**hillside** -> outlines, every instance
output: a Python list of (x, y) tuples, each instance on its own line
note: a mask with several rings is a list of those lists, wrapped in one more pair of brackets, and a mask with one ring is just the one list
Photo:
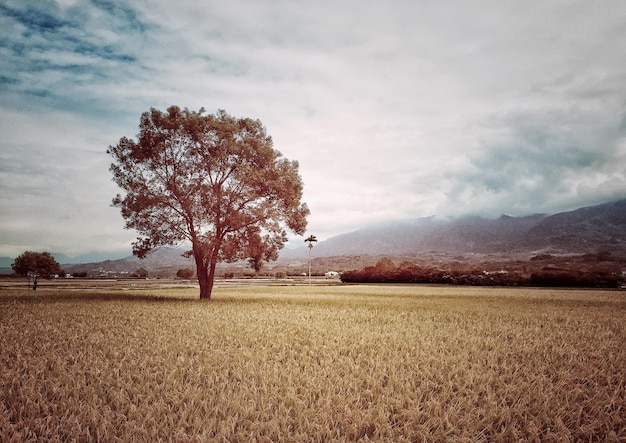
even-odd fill
[(533, 249), (542, 248), (550, 248), (563, 251), (580, 253), (606, 251), (622, 253), (626, 252), (626, 199), (567, 212), (559, 213), (547, 218), (527, 232), (523, 237), (523, 241), (516, 245), (519, 248)]
[[(431, 217), (398, 221), (368, 226), (356, 231), (333, 237), (315, 246), (315, 256), (322, 257), (365, 254), (372, 255), (398, 255), (431, 251), (437, 252), (490, 254), (507, 252), (523, 255), (544, 252), (559, 254), (580, 254), (607, 251), (626, 254), (626, 199), (599, 205), (551, 215), (534, 215), (523, 217), (513, 217), (504, 215), (497, 219), (490, 219), (474, 216), (455, 218)], [(294, 250), (283, 251), (281, 259), (303, 258), (308, 252), (305, 246)]]
[[(535, 255), (546, 254), (559, 255), (611, 253), (615, 256), (626, 256), (626, 199), (551, 215), (540, 214), (523, 217), (502, 216), (496, 219), (489, 219), (477, 216), (469, 216), (456, 218), (432, 217), (395, 221), (368, 226), (356, 231), (336, 236), (315, 245), (313, 253), (317, 273), (332, 269), (343, 270), (372, 264), (376, 257), (389, 256), (399, 259), (406, 258), (432, 264), (439, 262), (489, 260), (499, 264), (504, 260), (528, 260)], [(179, 268), (195, 268), (193, 260), (181, 257), (186, 248), (161, 248), (142, 261), (131, 255), (121, 259), (78, 264), (61, 263), (67, 272), (86, 272), (91, 276), (121, 276), (133, 273), (140, 268), (147, 269), (151, 275), (174, 275)], [(283, 271), (300, 274), (308, 269), (308, 249), (304, 246), (296, 249), (283, 250), (279, 260), (266, 266), (266, 272)], [(246, 273), (251, 271), (245, 263), (220, 264), (220, 272)], [(7, 258), (7, 267), (13, 261)]]
[(69, 265), (64, 265), (67, 272), (73, 273), (86, 272), (92, 276), (99, 274), (104, 276), (115, 274), (133, 273), (139, 269), (143, 268), (155, 274), (159, 274), (166, 273), (175, 274), (177, 269), (188, 268), (195, 269), (195, 265), (192, 258), (186, 258), (182, 256), (186, 249), (165, 247), (156, 250), (144, 259), (140, 259), (133, 255), (117, 260), (108, 260), (100, 262)]

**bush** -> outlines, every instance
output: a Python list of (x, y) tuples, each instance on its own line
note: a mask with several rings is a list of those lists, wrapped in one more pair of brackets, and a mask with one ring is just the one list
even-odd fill
[(134, 277), (141, 278), (147, 278), (148, 276), (148, 271), (144, 268), (138, 268), (133, 275)]
[(537, 286), (552, 287), (594, 287), (617, 288), (619, 284), (618, 279), (614, 276), (599, 272), (593, 273), (585, 272), (579, 272), (564, 270), (546, 270), (531, 274), (531, 283)]
[(193, 277), (194, 275), (194, 271), (191, 269), (186, 268), (184, 269), (180, 269), (177, 271), (176, 276), (180, 278), (189, 279)]
[(479, 286), (533, 286), (558, 287), (618, 288), (620, 284), (617, 273), (599, 270), (587, 271), (564, 269), (551, 266), (547, 266), (531, 274), (530, 278), (517, 271), (484, 272), (479, 269), (455, 270), (447, 272), (441, 269), (429, 268), (422, 268), (416, 265), (406, 264), (398, 268), (389, 266), (371, 266), (358, 270), (345, 271), (341, 276), (341, 281), (347, 283), (420, 283), (466, 285)]

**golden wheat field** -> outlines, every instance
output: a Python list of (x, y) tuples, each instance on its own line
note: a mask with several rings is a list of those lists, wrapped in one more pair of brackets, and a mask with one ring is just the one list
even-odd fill
[(525, 441), (548, 442), (626, 442), (626, 291), (606, 291), (406, 286), (314, 286), (275, 286), (217, 287), (212, 302), (198, 302), (196, 288), (136, 288), (44, 289), (35, 293), (17, 289), (0, 290), (0, 438), (1, 442), (71, 441), (276, 442), (380, 441), (391, 442), (462, 442)]

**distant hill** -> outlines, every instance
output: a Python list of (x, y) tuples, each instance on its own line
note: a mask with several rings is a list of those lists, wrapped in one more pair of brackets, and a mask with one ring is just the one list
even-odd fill
[[(513, 217), (504, 215), (497, 219), (489, 219), (477, 216), (470, 216), (455, 218), (431, 217), (390, 222), (368, 226), (356, 231), (336, 236), (315, 245), (315, 257), (323, 257), (364, 254), (373, 255), (397, 255), (430, 251), (454, 253), (510, 253), (527, 254), (543, 252), (562, 253), (592, 253), (602, 251), (626, 253), (626, 199), (551, 215), (540, 214), (523, 217)], [(281, 259), (292, 259), (305, 257), (308, 252), (306, 246), (281, 252)]]
[(59, 252), (50, 252), (60, 264), (75, 264), (95, 262), (103, 261), (108, 260), (115, 260), (127, 257), (129, 253), (121, 253), (101, 252), (94, 251), (87, 253), (76, 256), (71, 257)]
[(65, 270), (72, 273), (85, 272), (92, 276), (99, 273), (103, 275), (111, 274), (132, 273), (138, 269), (143, 268), (153, 273), (158, 273), (166, 270), (169, 271), (184, 268), (190, 268), (195, 270), (195, 264), (193, 258), (186, 258), (182, 256), (187, 248), (178, 248), (164, 247), (156, 250), (150, 254), (144, 259), (140, 259), (133, 255), (130, 255), (121, 259), (89, 263), (73, 264), (66, 266)]
[(0, 268), (10, 268), (13, 263), (14, 263), (14, 258), (6, 257), (0, 257)]
[[(90, 263), (103, 261), (120, 259), (127, 256), (129, 254), (105, 252), (99, 252), (96, 251), (71, 257), (59, 252), (51, 252), (51, 254), (59, 264), (63, 265), (70, 264)], [(14, 263), (15, 258), (9, 257), (0, 257), (0, 268), (10, 268), (12, 263)]]
[(626, 199), (561, 213), (550, 216), (532, 228), (523, 236), (522, 241), (515, 245), (519, 248), (533, 249), (542, 248), (551, 248), (568, 252), (597, 252), (601, 251), (626, 252)]
[[(351, 263), (359, 261), (357, 256), (400, 256), (430, 252), (452, 254), (498, 254), (517, 255), (525, 259), (537, 254), (577, 254), (596, 253), (606, 251), (626, 256), (626, 199), (551, 215), (539, 214), (522, 217), (502, 216), (496, 219), (489, 219), (477, 216), (450, 218), (437, 216), (407, 220), (394, 221), (368, 226), (359, 230), (333, 237), (314, 246), (314, 257), (350, 257)], [(129, 274), (142, 267), (155, 274), (162, 273), (171, 274), (182, 268), (196, 269), (193, 259), (181, 257), (187, 247), (175, 248), (161, 248), (142, 261), (132, 255), (117, 260), (93, 261), (75, 264), (64, 262), (63, 256), (54, 254), (68, 272), (87, 272), (91, 275)], [(309, 250), (304, 246), (299, 248), (282, 250), (278, 264), (292, 266), (297, 263), (306, 264)], [(243, 263), (228, 266), (241, 268), (243, 273), (247, 265)], [(9, 267), (13, 260), (7, 258), (5, 266)]]

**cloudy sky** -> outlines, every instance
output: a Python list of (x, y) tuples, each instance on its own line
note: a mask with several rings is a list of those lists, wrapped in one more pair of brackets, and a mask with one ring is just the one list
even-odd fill
[(438, 215), (480, 214), (489, 216), (552, 213), (626, 197), (626, 4), (623, 0), (534, 2), (490, 0), (321, 0), (313, 2), (278, 0), (0, 0), (0, 256), (15, 256), (26, 250), (52, 250), (74, 255), (94, 250), (128, 252), (137, 233), (124, 230), (122, 216), (109, 204), (117, 191), (108, 168), (111, 161), (105, 150), (123, 136), (136, 137), (141, 113), (153, 107), (164, 110), (171, 104), (211, 112), (223, 109), (234, 116), (260, 118), (282, 154), (298, 161), (305, 186), (304, 200), (310, 206), (309, 231), (322, 239), (380, 221)]

